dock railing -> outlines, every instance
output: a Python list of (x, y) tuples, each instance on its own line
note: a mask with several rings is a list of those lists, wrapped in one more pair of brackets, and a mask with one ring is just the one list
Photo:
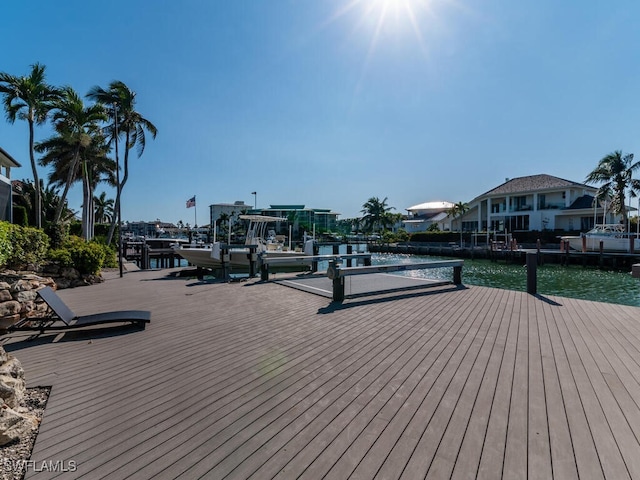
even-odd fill
[(270, 266), (291, 266), (308, 264), (312, 272), (317, 272), (318, 268), (318, 262), (325, 261), (346, 260), (349, 267), (354, 260), (358, 263), (362, 263), (365, 265), (371, 265), (371, 253), (356, 253), (354, 254), (336, 254), (314, 255), (286, 256), (277, 256), (273, 257), (263, 256), (261, 260), (261, 280), (265, 281), (269, 279)]
[(462, 282), (462, 268), (464, 264), (464, 260), (449, 260), (403, 264), (377, 265), (371, 266), (344, 267), (336, 260), (331, 260), (327, 272), (327, 277), (333, 281), (333, 291), (332, 295), (334, 301), (342, 301), (345, 297), (345, 289), (344, 278), (348, 276), (390, 272), (449, 267), (453, 267), (453, 283), (459, 286)]

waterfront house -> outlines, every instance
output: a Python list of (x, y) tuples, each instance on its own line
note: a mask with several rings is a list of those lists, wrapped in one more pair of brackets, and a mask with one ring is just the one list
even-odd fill
[(451, 219), (446, 212), (455, 205), (446, 201), (432, 201), (415, 205), (406, 209), (408, 212), (408, 217), (402, 221), (405, 230), (409, 233), (422, 232), (428, 230), (433, 224), (437, 225), (439, 230), (444, 231), (451, 229)]
[[(594, 207), (594, 199), (599, 189), (595, 187), (545, 174), (536, 175), (507, 179), (500, 185), (478, 196), (469, 202), (470, 209), (462, 219), (462, 226), (459, 219), (453, 220), (452, 229), (457, 230), (461, 227), (463, 231), (505, 231), (510, 232), (552, 230), (568, 231), (575, 230), (587, 230), (593, 227), (594, 223), (603, 223), (604, 208), (599, 204)], [(604, 223), (616, 223), (621, 219), (608, 211)]]
[(12, 222), (13, 218), (12, 211), (12, 193), (10, 169), (20, 167), (21, 165), (3, 149), (0, 146), (0, 221), (5, 221)]

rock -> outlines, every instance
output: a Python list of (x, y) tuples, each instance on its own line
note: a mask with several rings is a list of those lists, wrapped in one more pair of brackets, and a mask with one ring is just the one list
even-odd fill
[(27, 413), (13, 409), (5, 404), (0, 405), (0, 446), (8, 444), (30, 435), (32, 431), (38, 427), (38, 421), (36, 417)]
[(0, 399), (11, 408), (19, 408), (23, 404), (25, 388), (24, 371), (18, 359), (8, 353), (7, 360), (0, 365)]
[(24, 291), (21, 291), (13, 294), (13, 299), (17, 301), (22, 303), (31, 302), (35, 301), (38, 295), (37, 296), (37, 291), (33, 290), (28, 290)]
[(73, 268), (68, 267), (66, 268), (62, 268), (60, 272), (61, 277), (67, 279), (78, 279), (80, 275), (79, 275), (78, 271)]
[(0, 346), (0, 446), (14, 441), (27, 435), (38, 426), (37, 418), (28, 414), (24, 403), (25, 389), (24, 371), (18, 359), (8, 353)]
[(14, 315), (19, 313), (21, 309), (21, 304), (17, 301), (12, 300), (0, 303), (0, 318)]
[(8, 289), (0, 289), (0, 302), (4, 302), (10, 300), (12, 300), (12, 298), (11, 294)]

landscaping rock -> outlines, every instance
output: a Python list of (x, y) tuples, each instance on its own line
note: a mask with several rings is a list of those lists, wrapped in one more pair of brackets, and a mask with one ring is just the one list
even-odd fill
[(19, 361), (0, 346), (0, 446), (10, 443), (29, 435), (38, 425), (38, 419), (29, 413), (24, 401), (26, 388), (25, 389), (24, 371)]

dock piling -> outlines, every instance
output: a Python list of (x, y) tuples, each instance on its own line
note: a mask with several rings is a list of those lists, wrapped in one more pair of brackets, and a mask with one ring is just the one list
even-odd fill
[(526, 255), (527, 282), (527, 293), (534, 295), (537, 293), (537, 254), (533, 252), (527, 252)]

